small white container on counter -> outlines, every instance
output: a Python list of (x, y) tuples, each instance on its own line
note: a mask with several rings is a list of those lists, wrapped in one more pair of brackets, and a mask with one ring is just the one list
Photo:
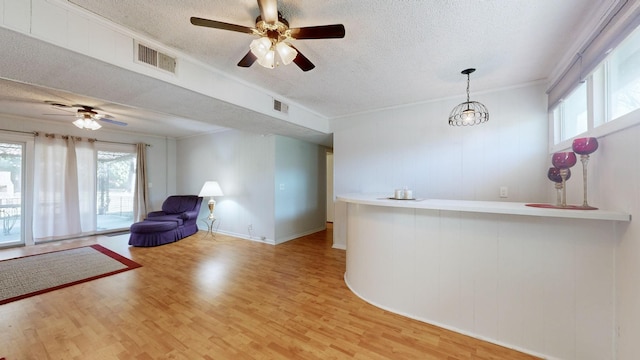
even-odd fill
[(397, 199), (403, 199), (404, 197), (405, 191), (402, 189), (396, 189), (394, 193), (394, 198)]

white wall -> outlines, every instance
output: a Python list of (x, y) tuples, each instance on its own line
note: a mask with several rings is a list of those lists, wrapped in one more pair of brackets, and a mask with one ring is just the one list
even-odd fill
[[(217, 198), (215, 215), (218, 220), (214, 227), (218, 232), (247, 239), (276, 244), (323, 229), (325, 224), (325, 151), (323, 147), (287, 137), (255, 134), (233, 130), (181, 139), (177, 141), (177, 180), (179, 192), (197, 194), (206, 180), (217, 180), (225, 195)], [(209, 211), (204, 205), (201, 209), (201, 218), (206, 217)], [(206, 230), (206, 224), (202, 221), (198, 223), (201, 230)]]
[[(615, 278), (616, 320), (615, 331), (618, 343), (618, 354), (617, 359), (624, 360), (638, 359), (640, 355), (637, 342), (640, 337), (640, 223), (636, 217), (640, 212), (640, 150), (640, 125), (635, 126), (609, 135), (599, 139), (599, 149), (591, 155), (588, 166), (589, 204), (601, 208), (619, 210), (632, 214), (632, 221), (620, 230), (622, 239), (615, 244)], [(581, 204), (583, 198), (582, 189), (582, 166), (579, 161), (572, 170), (572, 178), (567, 184), (568, 202), (572, 204)], [(636, 112), (632, 116), (640, 121), (640, 113)]]
[[(218, 181), (225, 196), (216, 198), (215, 215), (219, 222), (214, 226), (219, 232), (248, 239), (260, 240), (263, 236), (265, 241), (273, 243), (275, 238), (274, 207), (274, 191), (275, 137), (231, 130), (227, 131), (181, 139), (177, 141), (178, 175), (178, 190), (184, 193), (198, 194), (205, 181), (210, 180)], [(201, 218), (207, 217), (208, 208), (202, 205)], [(207, 230), (206, 224), (201, 221), (197, 224), (201, 230)], [(248, 230), (248, 225), (252, 225), (252, 232)], [(204, 198), (203, 203), (209, 200)]]
[[(395, 108), (334, 120), (334, 190), (336, 195), (348, 193), (381, 193), (392, 195), (393, 189), (407, 186), (413, 190), (416, 197), (423, 198), (533, 202), (545, 201), (549, 195), (547, 188), (552, 185), (546, 181), (548, 132), (545, 93), (543, 84), (531, 84), (526, 86), (472, 96), (472, 100), (479, 101), (489, 107), (490, 119), (486, 124), (470, 127), (449, 127), (448, 116), (453, 107), (465, 99), (459, 98)], [(337, 202), (334, 226), (334, 247), (346, 248), (345, 205)], [(504, 200), (499, 197), (500, 186), (508, 186), (509, 197)]]
[(318, 145), (282, 136), (276, 136), (275, 153), (275, 204), (276, 244), (322, 230), (326, 227), (326, 149)]

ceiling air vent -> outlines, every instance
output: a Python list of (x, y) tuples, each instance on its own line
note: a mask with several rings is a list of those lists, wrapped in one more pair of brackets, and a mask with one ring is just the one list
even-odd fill
[(137, 61), (147, 64), (162, 70), (175, 74), (176, 66), (176, 58), (167, 55), (140, 43), (136, 43), (136, 57)]
[(288, 113), (288, 105), (278, 100), (274, 99), (274, 105), (273, 107), (275, 111), (280, 112), (286, 114)]

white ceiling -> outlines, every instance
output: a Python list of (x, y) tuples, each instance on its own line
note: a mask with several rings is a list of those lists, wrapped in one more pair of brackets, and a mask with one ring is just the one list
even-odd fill
[[(610, 0), (326, 0), (278, 0), (279, 10), (293, 27), (342, 23), (346, 29), (345, 39), (294, 40), (292, 44), (317, 66), (314, 70), (303, 72), (293, 64), (270, 70), (255, 64), (248, 69), (235, 66), (248, 50), (252, 35), (190, 25), (189, 18), (194, 16), (252, 27), (259, 12), (256, 0), (165, 0), (143, 1), (102, 0), (69, 0), (73, 4), (191, 56), (234, 77), (268, 90), (328, 118), (336, 118), (377, 109), (450, 97), (464, 97), (466, 79), (459, 71), (471, 67), (478, 69), (471, 77), (471, 94), (547, 79), (587, 24)], [(34, 114), (50, 113), (51, 109), (31, 109), (38, 101), (51, 100), (52, 95), (69, 102), (97, 105), (128, 124), (127, 130), (150, 129), (144, 125), (151, 118), (164, 124), (156, 132), (182, 136), (216, 130), (219, 126), (266, 131), (324, 142), (326, 136), (220, 102), (195, 101), (202, 95), (184, 92), (181, 99), (186, 105), (177, 110), (162, 104), (167, 98), (160, 96), (134, 99), (117, 91), (129, 93), (112, 80), (118, 78), (116, 68), (109, 71), (87, 72), (93, 81), (103, 84), (104, 89), (96, 89), (59, 76), (55, 88), (65, 92), (49, 89), (34, 89), (9, 82), (0, 82), (0, 108), (4, 112)], [(25, 42), (24, 38), (0, 33), (0, 44), (9, 51)], [(33, 84), (42, 83), (29, 74), (17, 76), (13, 72), (10, 78)], [(218, 108), (225, 115), (215, 119), (203, 116)], [(52, 69), (62, 68), (54, 62), (70, 61), (62, 56), (50, 62)], [(17, 65), (0, 60), (0, 69)], [(60, 71), (72, 78), (72, 73)]]

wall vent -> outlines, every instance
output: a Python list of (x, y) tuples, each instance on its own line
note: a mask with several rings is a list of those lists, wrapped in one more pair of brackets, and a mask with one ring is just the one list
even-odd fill
[(273, 107), (275, 111), (280, 112), (286, 114), (288, 113), (288, 105), (278, 100), (274, 99), (274, 103)]
[(137, 61), (147, 64), (162, 70), (175, 74), (177, 59), (166, 54), (160, 52), (141, 43), (136, 43), (136, 57)]

